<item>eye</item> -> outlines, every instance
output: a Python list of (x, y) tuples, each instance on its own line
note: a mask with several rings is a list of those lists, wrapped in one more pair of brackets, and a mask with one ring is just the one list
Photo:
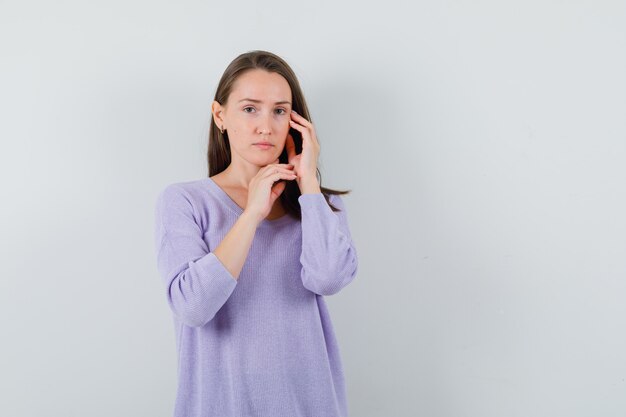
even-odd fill
[(252, 109), (255, 107), (249, 106), (247, 107), (246, 107), (242, 110), (244, 110), (245, 113), (246, 111), (246, 109)]
[(284, 112), (279, 114), (283, 115), (281, 114), (286, 114), (286, 110), (282, 108), (278, 108), (280, 109), (276, 109)]

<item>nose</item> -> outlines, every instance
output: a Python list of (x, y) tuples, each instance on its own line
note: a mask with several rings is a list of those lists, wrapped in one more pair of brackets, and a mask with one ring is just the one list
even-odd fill
[(268, 117), (263, 118), (261, 122), (258, 127), (258, 132), (262, 134), (270, 134), (271, 132), (271, 116), (266, 116)]

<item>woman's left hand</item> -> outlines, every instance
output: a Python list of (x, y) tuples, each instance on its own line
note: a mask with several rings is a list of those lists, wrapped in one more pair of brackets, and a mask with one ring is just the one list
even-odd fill
[(294, 170), (297, 175), (298, 185), (302, 181), (308, 182), (314, 180), (317, 182), (317, 163), (320, 151), (320, 146), (318, 142), (313, 124), (300, 115), (293, 111), (289, 114), (291, 118), (289, 122), (290, 126), (300, 132), (302, 137), (302, 152), (296, 155), (295, 144), (290, 133), (287, 136), (286, 147), (288, 158), (288, 163), (293, 164)]

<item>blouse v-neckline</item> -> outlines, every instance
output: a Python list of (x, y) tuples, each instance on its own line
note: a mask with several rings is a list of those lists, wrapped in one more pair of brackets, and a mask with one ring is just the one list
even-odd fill
[[(239, 216), (244, 212), (244, 209), (239, 206), (230, 196), (230, 195), (219, 186), (211, 177), (207, 177), (205, 180), (208, 185), (208, 188), (214, 191), (214, 195), (216, 196), (224, 203), (233, 211)], [(280, 225), (284, 223), (288, 222), (292, 219), (290, 214), (286, 213), (280, 217), (270, 220), (266, 218), (261, 221), (258, 225), (263, 227)]]

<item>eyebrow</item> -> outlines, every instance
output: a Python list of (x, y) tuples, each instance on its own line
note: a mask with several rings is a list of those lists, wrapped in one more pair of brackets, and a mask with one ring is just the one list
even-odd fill
[[(244, 99), (239, 100), (239, 102), (245, 101), (249, 101), (257, 103), (262, 103), (262, 101), (257, 99), (248, 98), (244, 98)], [(287, 104), (291, 105), (291, 102), (289, 101), (278, 101), (274, 103), (277, 104)]]

